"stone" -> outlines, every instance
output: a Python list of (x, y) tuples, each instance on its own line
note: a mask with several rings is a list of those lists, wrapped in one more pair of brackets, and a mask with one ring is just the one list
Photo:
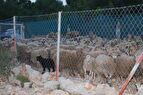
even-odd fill
[(98, 84), (96, 88), (97, 90), (98, 88), (101, 89), (107, 88), (111, 87), (107, 84)]
[(20, 68), (18, 67), (16, 67), (12, 69), (12, 71), (14, 74), (16, 76), (20, 74)]
[(72, 86), (70, 85), (74, 85), (74, 84), (71, 80), (67, 79), (63, 78), (65, 77), (60, 77), (59, 80), (60, 84), (60, 88), (62, 89)]
[(60, 82), (56, 81), (52, 80), (54, 81), (48, 81), (44, 84), (44, 88), (49, 89), (47, 90), (52, 90), (60, 88), (59, 87), (59, 83)]
[(86, 82), (85, 89), (90, 90), (94, 90), (95, 89), (95, 85), (94, 87), (91, 83), (88, 82), (87, 84)]
[(25, 66), (26, 68), (26, 73), (28, 74), (28, 78), (32, 83), (36, 83), (41, 81), (42, 77), (41, 73), (37, 71), (32, 69), (31, 66), (27, 65)]
[(14, 77), (12, 76), (9, 77), (9, 82), (13, 85), (17, 86), (21, 86), (21, 82)]
[(40, 88), (42, 87), (38, 88), (40, 87), (36, 88), (35, 88), (32, 95), (46, 95), (44, 88)]
[(31, 82), (25, 82), (24, 84), (24, 88), (29, 88), (31, 84)]
[[(31, 70), (31, 67), (28, 65), (23, 64), (19, 67), (20, 69), (20, 74), (25, 77), (28, 78), (29, 78), (29, 75), (27, 71), (30, 70)], [(29, 72), (30, 72), (31, 71), (29, 71)]]
[(10, 90), (12, 90), (12, 85), (7, 85), (6, 84), (5, 89)]
[(56, 80), (56, 74), (57, 73), (54, 72), (50, 73), (49, 77), (48, 75), (48, 80)]
[(29, 73), (29, 80), (32, 82), (40, 82), (42, 78), (42, 74), (41, 76), (40, 72), (36, 71), (32, 71), (34, 72)]
[(61, 89), (68, 92), (72, 95), (95, 95), (95, 91), (93, 90), (89, 90), (85, 89), (85, 85), (87, 84), (81, 82), (79, 83), (75, 83), (72, 81), (68, 79), (66, 79), (62, 77), (60, 79), (59, 77), (60, 87)]
[(48, 79), (50, 75), (49, 76), (49, 72), (45, 72), (42, 76), (42, 82), (46, 82)]
[(134, 95), (142, 95), (143, 94), (143, 90), (138, 92)]
[(55, 90), (53, 91), (46, 95), (69, 95), (69, 93), (61, 90)]
[(31, 82), (33, 83), (33, 86), (31, 86), (36, 88), (37, 87), (44, 87), (44, 83), (35, 81)]
[(10, 95), (20, 95), (16, 92), (11, 92)]
[(116, 88), (111, 87), (107, 84), (99, 84), (98, 86), (97, 84), (96, 90), (95, 90), (97, 95), (118, 95), (118, 92), (114, 89)]

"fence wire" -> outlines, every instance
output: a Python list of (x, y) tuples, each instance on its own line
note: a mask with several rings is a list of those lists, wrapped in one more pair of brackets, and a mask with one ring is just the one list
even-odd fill
[[(67, 12), (63, 12), (62, 15), (62, 23), (61, 32), (62, 36), (61, 41), (61, 53), (60, 57), (62, 57), (61, 60), (60, 64), (61, 66), (60, 70), (61, 70), (65, 67), (61, 65), (67, 64), (65, 66), (72, 74), (74, 72), (72, 71), (78, 72), (81, 76), (83, 72), (86, 77), (86, 79), (94, 81), (95, 84), (100, 83), (107, 83), (111, 86), (115, 87), (116, 89), (120, 89), (122, 85), (132, 69), (138, 57), (143, 51), (143, 30), (142, 32), (143, 24), (143, 5), (136, 5), (138, 6), (133, 6), (117, 8), (106, 9), (92, 10), (85, 11)], [(131, 93), (136, 93), (138, 89), (139, 89), (142, 82), (142, 63), (141, 65), (135, 74), (134, 78), (131, 81), (127, 88), (126, 92)], [(77, 52), (81, 52), (83, 54), (78, 55)]]
[[(91, 80), (96, 85), (100, 83), (106, 83), (116, 88), (116, 89), (120, 89), (125, 80), (135, 64), (136, 60), (143, 51), (143, 5), (136, 5), (132, 6), (127, 6), (118, 8), (114, 8), (94, 10), (81, 11), (69, 12), (62, 12), (61, 17), (61, 34), (60, 45), (59, 66), (60, 76), (70, 77), (69, 76), (75, 77), (79, 76), (87, 80)], [(18, 58), (19, 62), (28, 64), (33, 65), (40, 68), (42, 74), (45, 68), (41, 65), (45, 58), (50, 58), (54, 61), (55, 65), (57, 61), (57, 37), (58, 23), (59, 25), (58, 18), (58, 13), (53, 14), (34, 16), (24, 16), (16, 17), (16, 24), (21, 24), (23, 28), (22, 27), (23, 34), (25, 39), (21, 39), (17, 40), (17, 48)], [(143, 62), (135, 74), (135, 75), (128, 86), (126, 92), (129, 93), (136, 93), (140, 87), (143, 81), (142, 79), (143, 67)], [(49, 69), (53, 69), (52, 67)]]

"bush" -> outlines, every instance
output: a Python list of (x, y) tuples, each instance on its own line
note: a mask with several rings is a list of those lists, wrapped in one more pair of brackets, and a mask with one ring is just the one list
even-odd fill
[(11, 73), (11, 68), (14, 64), (11, 63), (13, 58), (15, 57), (14, 54), (15, 56), (14, 52), (10, 51), (10, 49), (3, 47), (0, 45), (0, 77), (8, 77)]
[(22, 75), (18, 75), (17, 77), (17, 81), (18, 79), (21, 83), (22, 88), (23, 87), (25, 82), (29, 82), (28, 78), (27, 78)]

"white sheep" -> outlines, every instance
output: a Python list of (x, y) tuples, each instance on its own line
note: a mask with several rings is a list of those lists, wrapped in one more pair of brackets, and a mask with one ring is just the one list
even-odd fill
[(130, 56), (126, 54), (122, 54), (118, 56), (117, 57), (115, 60), (115, 61), (117, 65), (116, 72), (118, 76), (123, 77), (127, 77), (135, 64), (135, 60), (134, 56)]
[[(143, 49), (139, 49), (135, 54), (135, 60), (137, 61), (139, 57), (140, 57), (143, 52)], [(139, 64), (141, 65), (141, 69), (143, 69), (143, 61)]]
[(98, 56), (97, 57), (95, 61), (95, 65), (94, 63), (92, 68), (94, 69), (92, 69), (93, 71), (93, 72), (97, 73), (98, 76), (102, 77), (103, 74), (106, 78), (110, 78), (115, 74), (116, 70), (116, 65), (112, 57), (111, 57), (107, 55), (102, 54)]
[(84, 61), (83, 67), (85, 75), (87, 74), (87, 71), (89, 71), (89, 75), (91, 75), (91, 79), (94, 75), (93, 72), (92, 68), (93, 70), (93, 65), (95, 61), (95, 58), (90, 56), (91, 55), (87, 55)]

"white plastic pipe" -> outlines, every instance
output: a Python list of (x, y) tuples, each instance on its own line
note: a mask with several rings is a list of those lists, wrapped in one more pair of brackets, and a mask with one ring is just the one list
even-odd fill
[(17, 17), (13, 16), (13, 23), (14, 35), (14, 51), (16, 51), (16, 18)]
[(60, 54), (60, 40), (61, 26), (61, 13), (63, 12), (58, 12), (58, 28), (57, 39), (58, 37), (57, 42), (57, 57), (56, 70), (56, 80), (58, 80), (59, 76), (59, 68)]

